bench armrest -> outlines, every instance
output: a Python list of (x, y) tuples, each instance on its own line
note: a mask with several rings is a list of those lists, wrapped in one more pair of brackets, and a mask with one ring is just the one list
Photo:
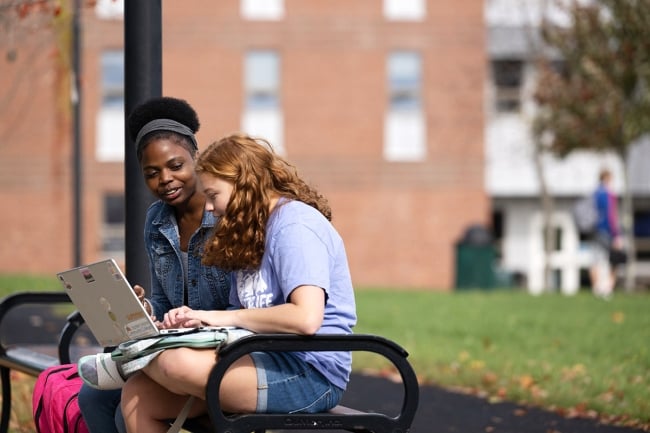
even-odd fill
[[(253, 334), (242, 338), (220, 349), (219, 360), (210, 373), (206, 389), (206, 397), (209, 415), (215, 431), (224, 432), (249, 432), (255, 430), (293, 428), (307, 421), (310, 425), (335, 426), (341, 429), (352, 429), (362, 425), (369, 431), (408, 432), (412, 423), (417, 409), (419, 397), (419, 387), (415, 373), (407, 360), (408, 354), (404, 349), (395, 343), (382, 337), (364, 334), (303, 336), (291, 334)], [(219, 401), (219, 389), (223, 376), (230, 365), (240, 357), (255, 351), (360, 351), (373, 352), (383, 356), (393, 363), (401, 376), (404, 389), (404, 398), (400, 413), (393, 418), (383, 414), (361, 412), (340, 415), (331, 413), (317, 414), (244, 414), (226, 415), (221, 411)]]
[[(66, 292), (32, 292), (26, 291), (12, 294), (5, 297), (0, 301), (0, 328), (7, 315), (15, 308), (29, 304), (42, 305), (73, 304)], [(80, 314), (76, 311), (69, 315), (59, 337), (58, 344), (58, 357), (61, 364), (70, 363), (71, 357), (70, 352), (70, 348), (73, 336), (77, 329), (83, 325), (84, 321)], [(9, 348), (4, 346), (4, 342), (0, 341), (0, 356), (6, 356), (8, 352)]]

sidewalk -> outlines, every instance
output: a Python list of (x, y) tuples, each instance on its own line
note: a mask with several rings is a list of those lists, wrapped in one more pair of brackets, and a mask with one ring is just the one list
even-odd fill
[[(576, 418), (568, 419), (555, 413), (534, 408), (529, 408), (510, 403), (500, 403), (492, 404), (485, 400), (474, 396), (456, 393), (432, 386), (421, 386), (419, 407), (410, 433), (641, 433), (645, 430), (612, 426), (600, 424), (597, 420)], [(401, 404), (402, 386), (383, 378), (353, 374), (350, 387), (344, 396), (342, 404), (359, 409), (383, 411), (391, 415), (396, 415)]]

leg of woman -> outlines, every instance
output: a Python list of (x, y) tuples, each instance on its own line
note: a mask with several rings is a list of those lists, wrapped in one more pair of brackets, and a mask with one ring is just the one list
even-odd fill
[[(124, 418), (127, 432), (141, 432), (162, 433), (167, 432), (169, 425), (169, 420), (173, 420), (181, 411), (188, 399), (187, 395), (174, 394), (152, 380), (143, 373), (136, 373), (127, 381), (122, 390), (121, 410)], [(205, 403), (200, 400), (195, 400), (190, 411), (190, 416), (196, 416), (195, 412), (201, 413), (205, 411)]]
[[(180, 348), (165, 351), (144, 368), (142, 373), (129, 378), (122, 391), (122, 409), (128, 432), (143, 431), (151, 432), (166, 431), (166, 420), (175, 418), (180, 412), (190, 394), (200, 399), (194, 403), (190, 411), (189, 417), (199, 416), (206, 412), (205, 400), (205, 389), (210, 371), (215, 363), (215, 351)], [(255, 367), (250, 357), (245, 356), (233, 364), (224, 377), (220, 391), (221, 406), (224, 411), (233, 412), (254, 412), (257, 404), (257, 376)]]
[(257, 369), (258, 381), (258, 403), (256, 413), (311, 413), (324, 412), (337, 405), (344, 391), (335, 386), (312, 366), (292, 353), (280, 352), (252, 352), (251, 356)]
[(120, 430), (116, 427), (115, 416), (120, 404), (121, 390), (98, 390), (84, 384), (79, 393), (78, 400), (79, 406), (87, 426), (91, 433), (116, 433)]
[(604, 241), (595, 240), (593, 243), (593, 261), (590, 270), (590, 274), (592, 285), (592, 292), (595, 297), (603, 297), (607, 291), (608, 281), (608, 264), (607, 251), (603, 243)]
[[(143, 371), (155, 381), (172, 392), (183, 395), (194, 395), (204, 400), (208, 376), (216, 361), (216, 355), (214, 349), (204, 349), (178, 348), (164, 352), (153, 360)], [(220, 391), (221, 406), (224, 411), (235, 412), (252, 412), (256, 410), (257, 394), (257, 374), (252, 359), (247, 355), (232, 364), (223, 378)]]

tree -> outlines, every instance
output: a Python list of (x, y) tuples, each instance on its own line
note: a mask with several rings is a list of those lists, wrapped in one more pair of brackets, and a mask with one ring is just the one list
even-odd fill
[[(38, 54), (41, 50), (51, 51), (53, 62), (48, 62), (42, 70), (51, 69), (54, 73), (54, 93), (57, 98), (55, 143), (64, 143), (69, 136), (73, 139), (72, 148), (73, 162), (73, 238), (74, 264), (81, 265), (81, 246), (82, 220), (81, 215), (82, 185), (81, 118), (80, 101), (81, 97), (80, 74), (80, 14), (83, 0), (0, 0), (0, 22), (9, 35), (7, 48), (7, 62), (15, 63), (19, 55), (16, 46)], [(25, 76), (20, 69), (27, 70), (35, 69), (30, 62), (22, 61), (13, 69), (9, 81), (19, 81)], [(1, 106), (15, 108), (16, 92), (7, 92), (5, 96), (0, 93), (6, 99)], [(0, 131), (0, 140), (14, 131), (12, 127)], [(23, 96), (21, 102), (25, 105), (31, 104), (31, 98)], [(35, 44), (31, 37), (36, 35), (39, 42)], [(24, 37), (16, 38), (18, 33), (24, 33)]]
[[(633, 226), (633, 213), (632, 198), (627, 178), (629, 150), (632, 144), (650, 131), (650, 2), (646, 0), (594, 0), (590, 2), (571, 0), (565, 8), (571, 23), (568, 27), (546, 21), (542, 23), (542, 38), (551, 49), (556, 50), (560, 62), (547, 58), (541, 61), (539, 77), (535, 97), (540, 109), (533, 123), (533, 134), (550, 152), (563, 157), (576, 150), (587, 150), (616, 153), (621, 159), (625, 170), (622, 219), (624, 232), (631, 234)], [(625, 286), (630, 291), (634, 285), (634, 266), (635, 248), (633, 242), (626, 242), (626, 249), (631, 262), (627, 269)]]
[(67, 136), (63, 126), (69, 124), (69, 104), (70, 94), (71, 12), (70, 1), (48, 0), (0, 0), (0, 51), (5, 56), (0, 62), (5, 62), (6, 83), (8, 87), (0, 89), (0, 115), (11, 120), (0, 128), (0, 142), (5, 143), (12, 143), (11, 135), (17, 122), (25, 121), (25, 116), (21, 114), (29, 110), (30, 100), (18, 97), (16, 89), (30, 85), (30, 80), (36, 80), (38, 75), (42, 70), (33, 65), (39, 61), (43, 63), (53, 59), (51, 67), (56, 77), (55, 82), (58, 108), (57, 113), (59, 117), (56, 124), (62, 126), (57, 133), (61, 142)]

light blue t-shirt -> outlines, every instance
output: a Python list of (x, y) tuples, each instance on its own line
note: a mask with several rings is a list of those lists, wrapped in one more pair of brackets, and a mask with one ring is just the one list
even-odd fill
[[(302, 285), (311, 285), (323, 288), (326, 294), (326, 301), (323, 324), (316, 334), (349, 334), (356, 323), (356, 308), (350, 273), (343, 241), (330, 222), (316, 209), (302, 202), (281, 200), (272, 213), (267, 224), (266, 245), (260, 269), (253, 271), (237, 271), (232, 273), (232, 282), (237, 291), (231, 291), (231, 304), (245, 308), (263, 308), (286, 303), (292, 291)], [(345, 390), (351, 369), (351, 354), (347, 352), (296, 352), (296, 355), (312, 365), (336, 386)]]

